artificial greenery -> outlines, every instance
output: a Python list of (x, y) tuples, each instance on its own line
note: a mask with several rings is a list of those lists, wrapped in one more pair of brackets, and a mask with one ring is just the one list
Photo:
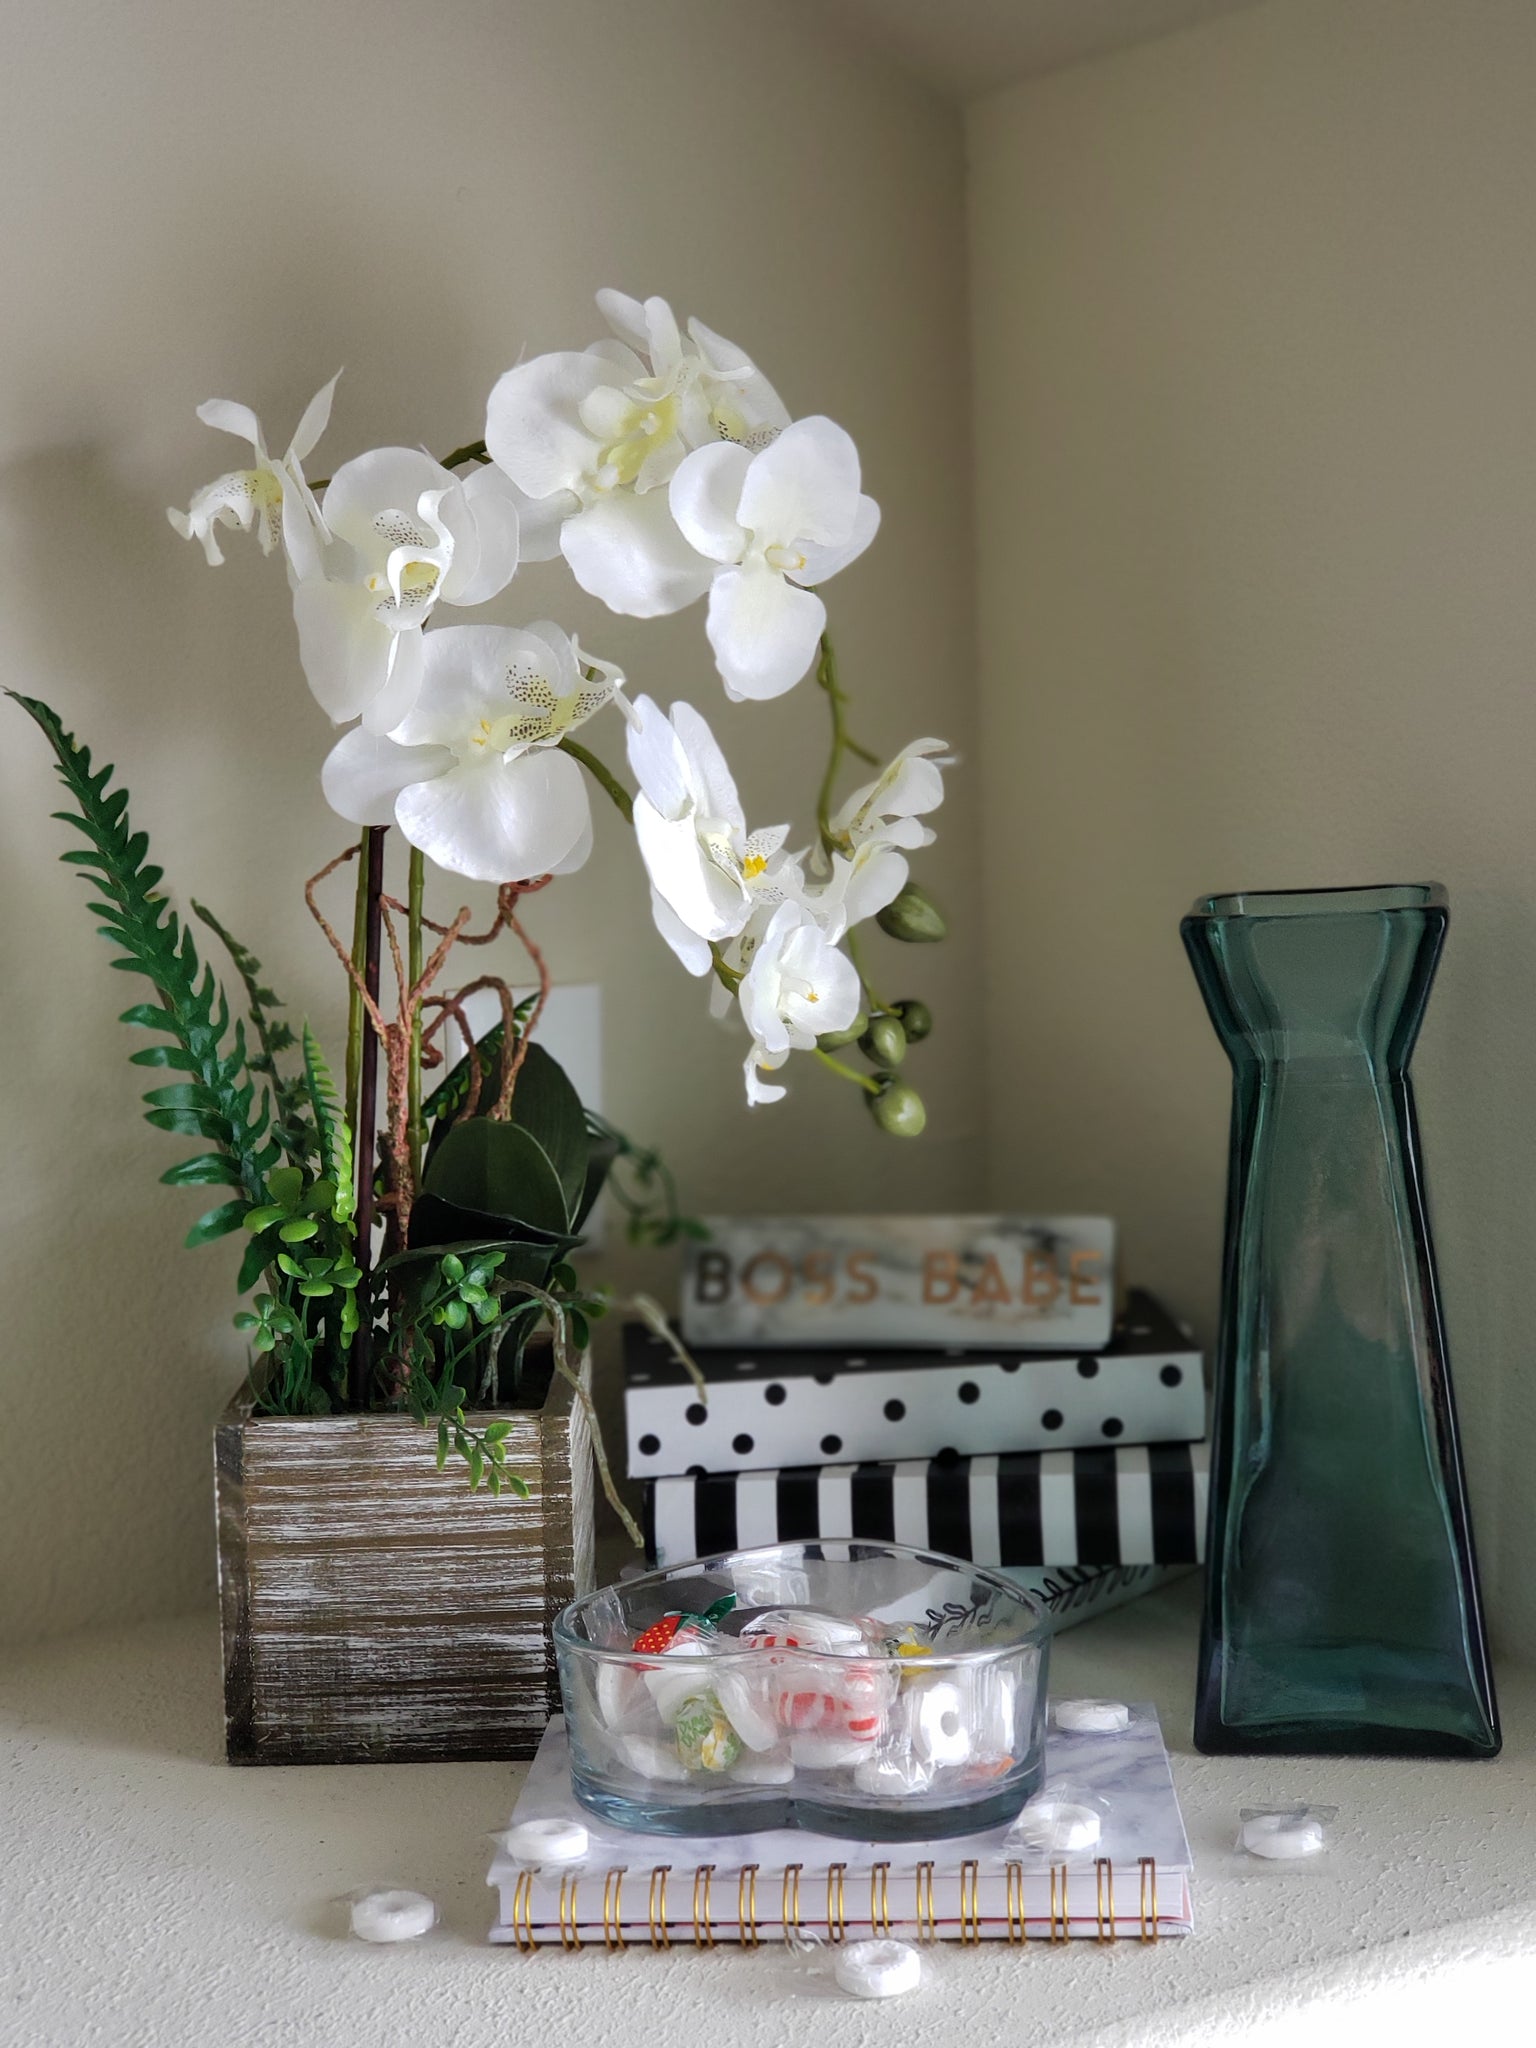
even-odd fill
[(252, 1348), (254, 1397), (262, 1411), (296, 1417), (357, 1404), (347, 1365), (361, 1331), (374, 1339), (361, 1405), (399, 1407), (436, 1432), (439, 1464), (460, 1457), (474, 1487), (528, 1491), (506, 1465), (507, 1421), (475, 1421), (474, 1412), (520, 1398), (529, 1338), (542, 1327), (551, 1333), (554, 1369), (581, 1386), (574, 1362), (610, 1301), (583, 1284), (568, 1258), (612, 1165), (626, 1162), (618, 1189), (632, 1241), (666, 1245), (701, 1228), (681, 1215), (665, 1163), (586, 1110), (557, 1061), (525, 1035), (537, 999), (520, 1003), (469, 1048), (420, 1105), (425, 1160), (408, 1239), (370, 1273), (360, 1244), (354, 1134), (317, 1040), (307, 1024), (297, 1033), (273, 1013), (283, 1008), (258, 961), (203, 904), (192, 908), (227, 948), (245, 993), (247, 1016), (233, 1018), (222, 986), (161, 891), (162, 871), (148, 862), (148, 837), (131, 826), (127, 794), (45, 703), (10, 692), (45, 733), (74, 807), (55, 813), (88, 841), (61, 856), (93, 885), (100, 932), (119, 949), (112, 966), (147, 977), (157, 997), (123, 1011), (122, 1022), (157, 1033), (158, 1042), (130, 1054), (132, 1061), (179, 1077), (145, 1093), (149, 1122), (211, 1146), (165, 1171), (164, 1183), (227, 1191), (186, 1233), (189, 1247), (246, 1232), (238, 1289), (252, 1298), (234, 1319)]

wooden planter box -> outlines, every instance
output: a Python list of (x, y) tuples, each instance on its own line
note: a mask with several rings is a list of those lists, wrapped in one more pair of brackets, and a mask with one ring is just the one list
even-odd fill
[(531, 1500), (471, 1491), (460, 1459), (437, 1471), (435, 1435), (404, 1415), (282, 1418), (253, 1414), (248, 1393), (233, 1401), (216, 1428), (216, 1484), (227, 1751), (231, 1763), (266, 1764), (512, 1759), (531, 1756), (559, 1695), (549, 1627), (559, 1608), (591, 1588), (593, 1567), (593, 1466), (585, 1412), (564, 1380), (555, 1379), (541, 1411), (505, 1410), (507, 1465), (532, 1488)]

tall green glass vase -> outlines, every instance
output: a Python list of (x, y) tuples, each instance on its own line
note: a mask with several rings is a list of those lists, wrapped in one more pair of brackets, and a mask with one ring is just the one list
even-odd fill
[(1207, 1589), (1194, 1739), (1205, 1752), (1493, 1757), (1501, 1745), (1425, 1199), (1409, 1063), (1447, 927), (1447, 896), (1434, 884), (1208, 897), (1182, 923), (1185, 946), (1234, 1077), (1222, 1308), (1213, 1435)]

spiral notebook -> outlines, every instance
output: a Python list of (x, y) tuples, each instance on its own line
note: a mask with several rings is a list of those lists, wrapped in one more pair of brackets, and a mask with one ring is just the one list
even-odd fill
[(1152, 1941), (1192, 1933), (1191, 1858), (1155, 1707), (1136, 1705), (1128, 1728), (1115, 1734), (1048, 1731), (1045, 1781), (1089, 1787), (1105, 1806), (1102, 1838), (1093, 1853), (1053, 1861), (1008, 1847), (1007, 1828), (936, 1842), (874, 1844), (789, 1829), (716, 1837), (652, 1837), (609, 1827), (578, 1806), (570, 1785), (568, 1741), (561, 1718), (549, 1724), (512, 1819), (578, 1818), (589, 1830), (590, 1850), (582, 1865), (536, 1873), (500, 1849), (488, 1874), (500, 1908), (489, 1939), (524, 1951), (735, 1946), (755, 1948), (772, 1941), (841, 1941), (888, 1935), (914, 1941)]

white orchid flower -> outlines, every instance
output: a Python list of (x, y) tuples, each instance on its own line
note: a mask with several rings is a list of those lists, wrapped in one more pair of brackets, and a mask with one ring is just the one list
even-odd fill
[(873, 916), (895, 899), (908, 878), (907, 852), (932, 844), (936, 833), (918, 820), (943, 802), (944, 790), (941, 770), (953, 764), (943, 741), (925, 737), (906, 746), (875, 779), (855, 790), (830, 819), (830, 833), (836, 844), (827, 885), (807, 895), (818, 920), (835, 940), (849, 927)]
[(421, 450), (394, 447), (374, 450), (340, 466), (325, 491), (321, 509), (328, 543), (310, 573), (295, 578), (294, 607), (304, 671), (321, 707), (339, 724), (361, 715), (369, 731), (392, 731), (410, 709), (423, 679), (421, 629), (439, 601), (460, 606), (479, 604), (497, 594), (510, 581), (519, 561), (520, 507), (515, 489), (492, 467), (461, 480)]
[(741, 1011), (753, 1039), (744, 1066), (748, 1103), (767, 1103), (783, 1098), (785, 1088), (762, 1081), (760, 1072), (780, 1069), (793, 1049), (811, 1050), (822, 1033), (847, 1029), (858, 1012), (863, 991), (852, 962), (832, 944), (801, 903), (785, 901), (773, 912), (737, 994)]
[(488, 403), (486, 442), (492, 457), (544, 515), (539, 547), (563, 554), (579, 584), (617, 612), (643, 618), (671, 613), (694, 601), (709, 588), (713, 570), (680, 535), (667, 505), (665, 487), (689, 450), (726, 439), (752, 448), (766, 446), (790, 419), (777, 394), (741, 351), (695, 319), (684, 336), (667, 302), (654, 297), (641, 302), (607, 289), (596, 296), (618, 339), (596, 343), (586, 351), (546, 353), (503, 374)]
[(859, 457), (851, 436), (828, 419), (818, 416), (796, 421), (758, 454), (724, 443), (694, 451), (680, 464), (668, 490), (672, 514), (686, 541), (717, 566), (710, 589), (707, 632), (728, 695), (736, 699), (775, 698), (794, 686), (811, 666), (826, 620), (825, 606), (812, 589), (858, 557), (875, 537), (880, 510), (862, 491)]
[(406, 719), (387, 737), (359, 725), (336, 742), (321, 772), (324, 792), (333, 809), (356, 825), (396, 822), (407, 840), (448, 872), (496, 883), (575, 871), (592, 851), (592, 823), (585, 781), (576, 760), (557, 749), (560, 738), (615, 698), (624, 682), (620, 670), (583, 655), (573, 639), (548, 621), (523, 629), (481, 625), (446, 627), (422, 636), (423, 672), (419, 696)]
[(167, 518), (181, 537), (199, 540), (210, 566), (222, 565), (224, 558), (216, 532), (221, 527), (256, 532), (264, 555), (269, 555), (284, 542), (299, 574), (312, 567), (316, 557), (318, 516), (301, 467), (328, 425), (338, 373), (309, 401), (283, 457), (276, 461), (269, 456), (261, 424), (252, 409), (237, 402), (213, 398), (196, 409), (202, 423), (249, 442), (255, 460), (250, 467), (229, 471), (196, 492), (186, 512), (168, 507)]
[(735, 782), (705, 719), (687, 703), (675, 703), (669, 719), (648, 696), (637, 699), (627, 741), (630, 764), (640, 786), (632, 812), (637, 841), (652, 884), (653, 911), (659, 932), (692, 975), (705, 975), (711, 966), (711, 944), (741, 935), (758, 905), (777, 903), (801, 888), (799, 865), (783, 851), (788, 825), (748, 833)]

